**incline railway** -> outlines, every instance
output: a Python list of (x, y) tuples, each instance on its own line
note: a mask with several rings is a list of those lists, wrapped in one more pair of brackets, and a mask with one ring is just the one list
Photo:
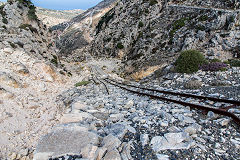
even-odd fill
[[(93, 79), (95, 79), (94, 82), (98, 81), (104, 85), (108, 94), (110, 93), (106, 84), (109, 84), (120, 88), (141, 96), (147, 96), (152, 98), (174, 103), (189, 107), (193, 109), (197, 109), (202, 111), (206, 113), (210, 111), (214, 112), (214, 113), (232, 118), (236, 124), (240, 125), (240, 115), (236, 115), (233, 113), (229, 111), (229, 109), (234, 108), (240, 107), (240, 101), (234, 100), (223, 99), (211, 97), (195, 95), (191, 94), (172, 92), (173, 91), (160, 90), (147, 87), (133, 85), (120, 82), (111, 78), (109, 78), (109, 76), (96, 66), (92, 66), (92, 70), (95, 75)], [(205, 102), (204, 101), (210, 101), (221, 103), (222, 103), (221, 108), (211, 107), (201, 105)], [(186, 97), (188, 98), (201, 100), (205, 100), (203, 101), (195, 101), (200, 104), (193, 103), (189, 103), (185, 101), (181, 100)], [(165, 96), (169, 95), (172, 96), (171, 98)]]

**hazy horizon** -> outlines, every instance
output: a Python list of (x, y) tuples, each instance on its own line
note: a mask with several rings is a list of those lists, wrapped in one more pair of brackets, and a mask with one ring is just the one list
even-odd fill
[[(50, 0), (46, 1), (32, 0), (35, 6), (44, 8), (48, 9), (61, 10), (67, 10), (80, 9), (87, 10), (89, 8), (93, 7), (97, 4), (103, 0), (90, 0), (92, 1), (86, 0), (60, 0), (62, 1), (56, 0)], [(8, 0), (0, 0), (0, 1), (5, 2)]]

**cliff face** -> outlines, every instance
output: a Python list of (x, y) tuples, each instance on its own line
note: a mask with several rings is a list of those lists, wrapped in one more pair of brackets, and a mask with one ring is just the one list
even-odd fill
[(21, 4), (19, 1), (8, 1), (10, 2), (1, 6), (0, 11), (1, 12), (0, 19), (0, 31), (1, 29), (0, 37), (1, 35), (0, 49), (3, 49), (7, 47), (24, 51), (28, 53), (32, 56), (36, 57), (39, 59), (53, 59), (52, 54), (55, 54), (54, 47), (52, 40), (52, 36), (45, 25), (40, 21), (38, 19), (35, 13), (35, 7), (27, 1), (23, 1)]
[(234, 56), (239, 56), (238, 48), (240, 43), (239, 38), (240, 33), (239, 26), (239, 4), (234, 1), (223, 1), (219, 0), (215, 1), (206, 0), (202, 1), (191, 1), (185, 0), (181, 1), (145, 0), (120, 0), (117, 5), (103, 16), (96, 27), (94, 40), (91, 45), (91, 54), (102, 57), (104, 56), (119, 57), (125, 64), (125, 72), (135, 77), (143, 77), (173, 62), (182, 50), (195, 49), (202, 51), (210, 59), (214, 58), (225, 59), (231, 58)]
[[(117, 0), (104, 0), (94, 7), (89, 9), (83, 13), (75, 17), (71, 20), (67, 22), (54, 26), (50, 29), (55, 33), (56, 33), (57, 45), (60, 51), (60, 56), (67, 57), (71, 60), (75, 60), (77, 61), (81, 60), (85, 58), (83, 51), (85, 47), (89, 45), (89, 44), (93, 39), (92, 34), (101, 16), (102, 16), (113, 7), (114, 3)], [(80, 56), (79, 52), (83, 52)]]

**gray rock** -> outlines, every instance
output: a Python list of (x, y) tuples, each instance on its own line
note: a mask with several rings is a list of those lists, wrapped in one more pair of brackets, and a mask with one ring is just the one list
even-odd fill
[(189, 117), (181, 115), (178, 115), (178, 119), (183, 123), (188, 123), (186, 124), (191, 123), (195, 123), (195, 120)]
[(53, 131), (42, 138), (37, 145), (36, 149), (34, 153), (34, 160), (47, 160), (53, 156), (57, 157), (57, 156), (61, 155), (65, 155), (69, 153), (79, 155), (86, 146), (89, 146), (95, 148), (92, 146), (97, 146), (99, 142), (99, 136), (94, 133), (86, 131), (85, 128), (83, 131), (81, 127), (71, 127), (69, 128), (65, 127), (65, 129), (61, 128), (54, 130)]
[(196, 134), (197, 130), (192, 126), (188, 126), (190, 127), (186, 127), (184, 130), (184, 132), (191, 134), (189, 135)]
[(142, 144), (142, 146), (144, 146), (148, 144), (149, 140), (149, 135), (147, 134), (141, 134), (140, 136), (140, 140)]
[(188, 81), (188, 82), (184, 84), (184, 87), (187, 89), (198, 89), (202, 87), (203, 83), (197, 80), (192, 80)]
[(214, 119), (218, 117), (219, 116), (214, 113), (215, 112), (210, 111), (207, 113), (207, 117), (211, 119)]
[(150, 143), (154, 151), (158, 152), (162, 150), (166, 150), (169, 149), (173, 150), (178, 149), (189, 149), (191, 146), (191, 138), (190, 138), (188, 133), (182, 132), (178, 133), (168, 133), (163, 136), (164, 137), (160, 136), (153, 137), (153, 138)]
[(156, 154), (156, 155), (158, 159), (159, 160), (169, 160), (169, 156), (167, 155), (160, 154)]
[(200, 41), (204, 40), (206, 35), (206, 32), (204, 31), (199, 30), (197, 34), (197, 39), (198, 37)]
[(133, 100), (129, 100), (131, 101), (128, 101), (126, 105), (123, 107), (129, 109), (133, 107), (134, 103)]
[(99, 155), (97, 151), (98, 151), (98, 147), (91, 144), (86, 145), (85, 147), (81, 148), (81, 154), (83, 158), (86, 158), (91, 160), (92, 159), (96, 159), (98, 155)]
[(119, 113), (117, 114), (111, 114), (109, 118), (110, 121), (117, 122), (123, 119), (124, 117), (124, 115)]
[(104, 138), (102, 142), (102, 146), (108, 149), (109, 150), (116, 149), (121, 145), (121, 141), (116, 137), (110, 134), (111, 135), (109, 135), (105, 137)]
[(122, 151), (121, 152), (121, 156), (122, 160), (133, 160), (133, 159), (130, 153), (131, 153), (130, 148), (131, 148), (129, 143), (128, 143), (124, 145)]
[(11, 48), (4, 48), (3, 51), (4, 52), (8, 54), (11, 54), (15, 51)]
[(96, 112), (91, 114), (93, 115), (93, 116), (98, 119), (103, 120), (107, 120), (109, 118), (109, 114), (108, 113)]
[(113, 150), (107, 152), (105, 156), (104, 155), (104, 160), (121, 160), (121, 157), (117, 149), (113, 149)]
[(119, 123), (115, 124), (114, 124), (106, 128), (105, 127), (106, 133), (111, 134), (121, 140), (127, 132), (128, 130), (126, 126), (126, 125)]

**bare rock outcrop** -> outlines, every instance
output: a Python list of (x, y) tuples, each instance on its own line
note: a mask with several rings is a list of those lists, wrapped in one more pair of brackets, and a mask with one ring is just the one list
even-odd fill
[(139, 0), (141, 1), (132, 0), (128, 1), (120, 0), (117, 5), (102, 17), (97, 26), (95, 36), (90, 48), (93, 56), (103, 57), (107, 56), (112, 57), (117, 57), (121, 59), (125, 65), (125, 72), (133, 78), (140, 79), (169, 64), (174, 62), (180, 51), (191, 49), (201, 50), (209, 59), (217, 58), (223, 60), (235, 57), (239, 57), (239, 51), (235, 48), (239, 48), (239, 36), (240, 32), (239, 21), (239, 3), (235, 1), (210, 1), (212, 0), (196, 1), (180, 0), (174, 1), (152, 0)]

